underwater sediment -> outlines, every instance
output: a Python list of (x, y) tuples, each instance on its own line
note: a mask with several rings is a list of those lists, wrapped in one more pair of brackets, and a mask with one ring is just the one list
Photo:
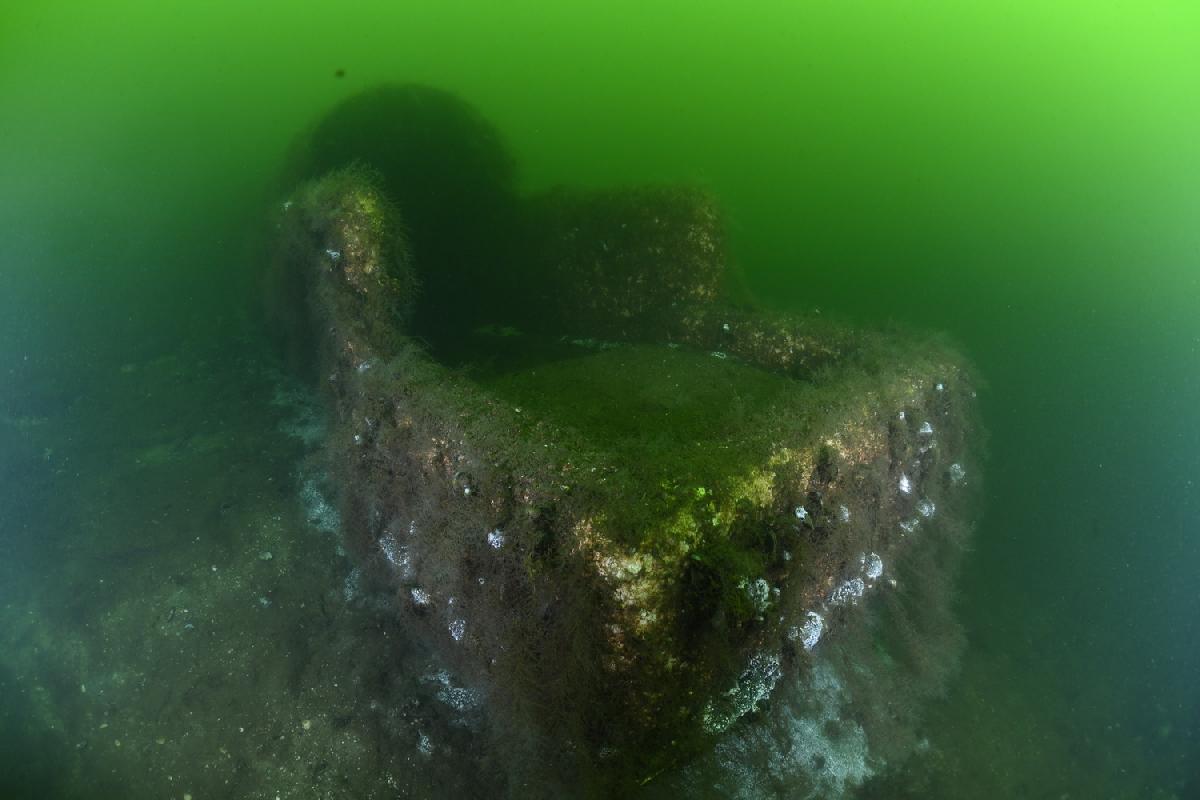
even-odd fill
[[(455, 97), (422, 87), (396, 85), (367, 92), (333, 111), (296, 146), (268, 288), (273, 320), (292, 358), (318, 384), (333, 414), (324, 460), (337, 494), (345, 542), (365, 578), (389, 593), (396, 618), (485, 701), (491, 750), (511, 791), (552, 793), (563, 784), (596, 796), (647, 784), (651, 790), (723, 785), (745, 794), (780, 788), (829, 796), (861, 783), (920, 746), (920, 709), (953, 668), (963, 642), (950, 607), (957, 562), (969, 528), (978, 437), (972, 377), (962, 357), (937, 337), (847, 328), (817, 317), (781, 314), (738, 300), (716, 198), (688, 186), (554, 191), (522, 197), (498, 134)], [(758, 778), (743, 773), (756, 758), (770, 762)]]

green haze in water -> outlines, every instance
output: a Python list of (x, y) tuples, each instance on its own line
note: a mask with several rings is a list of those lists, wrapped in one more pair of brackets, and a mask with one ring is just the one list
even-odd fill
[[(876, 324), (890, 321), (950, 332), (988, 383), (980, 399), (990, 436), (986, 508), (962, 582), (962, 606), (971, 644), (961, 674), (932, 715), (931, 730), (952, 765), (929, 788), (946, 796), (1054, 796), (1085, 786), (1120, 797), (1199, 796), (1200, 779), (1200, 356), (1200, 10), (1190, 3), (622, 2), (583, 5), (525, 2), (345, 3), (322, 10), (295, 3), (7, 3), (0, 20), (0, 381), (21, 381), (25, 363), (52, 360), (64, 347), (119, 364), (170, 351), (182, 338), (233, 336), (246, 329), (258, 301), (259, 234), (283, 191), (274, 182), (293, 137), (339, 99), (384, 81), (415, 81), (454, 91), (499, 128), (517, 159), (523, 188), (685, 181), (711, 187), (728, 216), (733, 253), (748, 290), (765, 303)], [(0, 484), (0, 537), (15, 575), (27, 547), (2, 517), (8, 488)]]

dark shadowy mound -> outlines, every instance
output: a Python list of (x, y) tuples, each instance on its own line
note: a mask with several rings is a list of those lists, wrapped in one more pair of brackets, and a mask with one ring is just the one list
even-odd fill
[[(529, 199), (510, 194), (511, 168), (489, 129), (448, 95), (402, 86), (378, 90), (345, 103), (314, 131), (306, 175), (334, 169), (297, 187), (283, 209), (273, 283), (289, 292), (334, 419), (326, 445), (329, 471), (339, 488), (345, 541), (366, 574), (393, 593), (397, 619), (486, 697), (499, 784), (526, 796), (611, 796), (651, 782), (672, 786), (671, 771), (701, 756), (755, 750), (788, 796), (841, 793), (913, 751), (922, 702), (940, 688), (962, 645), (951, 610), (952, 582), (968, 525), (977, 435), (971, 375), (960, 356), (937, 339), (842, 328), (822, 320), (737, 306), (730, 300), (723, 229), (712, 197), (684, 188), (552, 192)], [(703, 762), (688, 780), (716, 786)]]
[(350, 97), (326, 114), (296, 146), (288, 170), (288, 189), (303, 181), (355, 164), (367, 166), (377, 174), (382, 189), (399, 210), (427, 302), (413, 327), (418, 333), (437, 335), (481, 314), (504, 285), (503, 272), (513, 224), (515, 166), (497, 131), (471, 107), (452, 94), (423, 85), (386, 85)]

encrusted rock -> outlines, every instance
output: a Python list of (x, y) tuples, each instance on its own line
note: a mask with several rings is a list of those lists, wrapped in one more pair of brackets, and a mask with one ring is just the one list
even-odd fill
[[(533, 199), (512, 198), (513, 229), (495, 248), (509, 303), (466, 297), (467, 307), (491, 312), (453, 329), (419, 322), (439, 315), (418, 289), (429, 278), (406, 244), (405, 224), (379, 180), (362, 167), (338, 170), (297, 188), (283, 212), (276, 272), (308, 311), (307, 337), (320, 357), (316, 371), (336, 414), (326, 447), (348, 546), (366, 573), (395, 592), (397, 613), (478, 692), (499, 730), (533, 730), (533, 739), (502, 736), (496, 747), (537, 747), (545, 770), (605, 792), (641, 783), (696, 755), (769, 697), (778, 680), (805, 676), (830, 640), (859, 641), (868, 667), (909, 671), (914, 694), (928, 691), (955, 658), (955, 630), (928, 637), (929, 651), (919, 653), (928, 619), (953, 629), (946, 610), (967, 507), (962, 496), (972, 437), (971, 380), (959, 356), (938, 341), (839, 328), (827, 322), (735, 306), (728, 300), (723, 236), (712, 198), (682, 189), (550, 193)], [(886, 664), (860, 630), (873, 603), (887, 603), (889, 624), (916, 634), (892, 637)], [(885, 598), (897, 582), (879, 581), (886, 563), (889, 577), (924, 582), (922, 606)]]

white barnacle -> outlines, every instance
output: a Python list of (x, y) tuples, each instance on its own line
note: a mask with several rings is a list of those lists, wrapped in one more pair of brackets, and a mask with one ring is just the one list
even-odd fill
[(750, 659), (742, 673), (732, 687), (709, 701), (702, 712), (701, 720), (704, 727), (709, 733), (718, 733), (728, 729), (736, 720), (756, 709), (760, 703), (768, 698), (783, 674), (779, 654), (756, 652)]
[(430, 595), (420, 587), (411, 589), (411, 596), (415, 605), (420, 606), (427, 606), (430, 602)]
[(833, 589), (829, 596), (828, 600), (831, 605), (843, 605), (856, 602), (864, 593), (866, 589), (866, 585), (862, 578), (855, 577), (845, 581), (841, 584)]
[(904, 494), (911, 494), (913, 487), (911, 480), (907, 475), (902, 473), (898, 485), (899, 491)]
[(740, 586), (747, 595), (756, 611), (761, 614), (767, 609), (770, 603), (771, 592), (770, 587), (765, 579), (759, 578), (752, 583), (742, 580)]
[(932, 426), (929, 421), (924, 421), (921, 425), (918, 432), (923, 435), (932, 435), (934, 431)]
[(803, 522), (809, 520), (809, 513), (805, 507), (801, 505), (795, 507), (794, 513), (797, 519)]
[(726, 359), (728, 357), (727, 354), (721, 351), (713, 351), (709, 354), (713, 357), (722, 360)]
[(460, 618), (450, 621), (448, 628), (449, 632), (454, 641), (458, 642), (462, 640), (465, 634), (465, 629), (466, 621)]
[(904, 533), (908, 534), (913, 533), (917, 528), (920, 522), (915, 518), (904, 520), (899, 523), (899, 526)]
[(389, 533), (379, 539), (379, 547), (388, 562), (404, 576), (412, 575), (411, 559), (407, 547), (398, 543), (393, 534)]
[(325, 253), (329, 257), (331, 261), (338, 261), (342, 255), (341, 251), (326, 248)]
[(501, 529), (497, 528), (487, 534), (487, 544), (494, 549), (500, 549), (505, 544), (505, 536)]
[(945, 387), (944, 384), (939, 382), (935, 386), (936, 391), (940, 392), (944, 391)]
[(898, 414), (898, 418), (901, 422), (906, 420), (906, 413), (904, 410), (900, 410)]
[(876, 552), (872, 552), (863, 555), (860, 560), (863, 567), (865, 576), (872, 581), (876, 580), (883, 574), (884, 566), (881, 558)]
[(839, 518), (842, 523), (847, 523), (850, 521), (851, 515), (849, 508), (844, 504), (839, 506), (838, 514)]
[(922, 517), (931, 518), (934, 514), (936, 510), (935, 504), (931, 501), (927, 499), (922, 499), (917, 505), (916, 510)]
[(966, 473), (965, 469), (961, 464), (956, 462), (950, 465), (949, 470), (949, 476), (952, 483), (956, 485), (962, 483), (966, 477)]
[(815, 611), (807, 611), (806, 620), (803, 625), (798, 627), (794, 626), (788, 631), (788, 638), (793, 641), (800, 640), (806, 650), (812, 650), (818, 643), (823, 633), (824, 627), (823, 617)]

